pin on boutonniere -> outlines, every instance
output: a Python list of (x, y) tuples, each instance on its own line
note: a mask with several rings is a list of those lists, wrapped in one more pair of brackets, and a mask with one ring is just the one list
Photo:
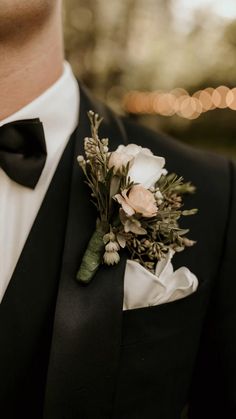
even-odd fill
[(99, 139), (99, 129), (102, 119), (91, 110), (88, 114), (91, 125), (91, 136), (84, 139), (84, 152), (85, 156), (79, 155), (77, 160), (85, 175), (85, 181), (91, 190), (91, 200), (97, 209), (98, 215), (95, 230), (89, 242), (77, 274), (77, 280), (83, 283), (89, 283), (92, 279), (101, 264), (114, 265), (119, 262), (121, 249), (126, 248), (131, 258), (153, 273), (157, 262), (166, 257), (169, 251), (176, 252), (182, 251), (187, 247), (193, 246), (195, 242), (185, 237), (189, 230), (180, 228), (179, 222), (181, 217), (196, 214), (197, 209), (183, 210), (183, 195), (187, 193), (195, 193), (195, 188), (190, 182), (184, 183), (183, 178), (173, 174), (169, 174), (165, 168), (165, 158), (154, 155), (149, 149), (134, 144), (120, 145), (115, 152), (109, 152), (109, 140), (105, 138)]

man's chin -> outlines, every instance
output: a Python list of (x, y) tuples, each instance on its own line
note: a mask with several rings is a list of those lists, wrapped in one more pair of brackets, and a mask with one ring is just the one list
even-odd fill
[(5, 42), (9, 42), (25, 39), (27, 35), (36, 31), (48, 21), (55, 6), (60, 0), (35, 0), (31, 1), (27, 0), (0, 0), (0, 43)]

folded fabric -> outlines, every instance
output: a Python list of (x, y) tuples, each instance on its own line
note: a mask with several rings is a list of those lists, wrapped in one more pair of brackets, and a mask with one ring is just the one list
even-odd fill
[(170, 250), (166, 258), (164, 258), (157, 263), (154, 275), (137, 262), (131, 260), (127, 260), (126, 265), (124, 283), (124, 295), (123, 310), (127, 310), (158, 305), (183, 298), (195, 292), (198, 286), (198, 279), (188, 268), (182, 267), (174, 271), (171, 260), (175, 252)]

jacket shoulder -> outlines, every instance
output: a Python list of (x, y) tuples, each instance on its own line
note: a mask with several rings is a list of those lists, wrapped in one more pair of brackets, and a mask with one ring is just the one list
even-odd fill
[(187, 178), (191, 178), (194, 181), (206, 183), (207, 180), (209, 187), (214, 187), (217, 178), (218, 188), (229, 181), (230, 169), (229, 171), (230, 162), (228, 158), (211, 152), (195, 148), (181, 142), (163, 133), (154, 131), (141, 125), (135, 123), (128, 118), (123, 118), (123, 121), (127, 137), (127, 141), (131, 143), (133, 142), (144, 147), (148, 148), (156, 155), (163, 156), (166, 160), (167, 169)]

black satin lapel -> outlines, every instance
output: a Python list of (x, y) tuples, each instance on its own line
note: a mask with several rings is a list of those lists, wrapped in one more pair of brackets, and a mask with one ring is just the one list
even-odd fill
[[(12, 409), (24, 412), (24, 417), (39, 417), (42, 406), (46, 376), (56, 298), (61, 269), (61, 259), (63, 251), (69, 198), (68, 188), (71, 182), (71, 166), (74, 141), (72, 137), (65, 150), (32, 228), (20, 257), (13, 275), (0, 306), (0, 334), (1, 338), (0, 353), (0, 417), (17, 417), (10, 413)], [(29, 414), (31, 404), (33, 413)], [(4, 409), (9, 412), (7, 416)], [(33, 409), (37, 409), (37, 415)], [(27, 405), (27, 408), (21, 407)]]
[(75, 153), (68, 222), (62, 273), (57, 305), (51, 354), (45, 403), (45, 418), (49, 419), (72, 418), (80, 419), (93, 418), (107, 418), (111, 416), (112, 402), (114, 390), (114, 378), (118, 364), (121, 335), (122, 307), (123, 303), (123, 282), (125, 263), (124, 256), (118, 266), (110, 268), (101, 266), (92, 282), (87, 286), (82, 286), (75, 281), (76, 273), (89, 239), (95, 228), (96, 216), (96, 211), (90, 200), (90, 192), (84, 181), (84, 177), (76, 160), (76, 156), (83, 153), (83, 139), (90, 134), (87, 112), (91, 109), (104, 116), (103, 131), (102, 135), (107, 136), (112, 139), (111, 148), (115, 148), (124, 140), (122, 132), (116, 120), (106, 108), (98, 109), (95, 103), (91, 102), (82, 88), (81, 93), (81, 103), (78, 135)]

